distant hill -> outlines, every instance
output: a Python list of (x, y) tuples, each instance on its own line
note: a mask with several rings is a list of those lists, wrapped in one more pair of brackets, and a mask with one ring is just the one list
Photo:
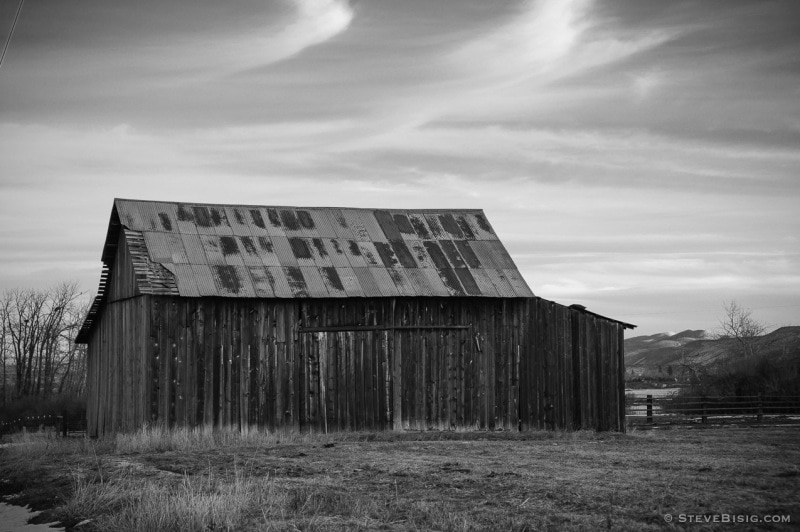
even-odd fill
[[(629, 372), (638, 368), (647, 368), (672, 366), (677, 367), (689, 362), (695, 365), (704, 366), (727, 360), (734, 360), (741, 357), (733, 339), (711, 339), (704, 330), (688, 330), (675, 334), (663, 333), (647, 336), (640, 336), (626, 339), (624, 343), (626, 368)], [(780, 328), (755, 340), (755, 350), (759, 356), (766, 356), (776, 364), (790, 363), (800, 360), (800, 325)]]

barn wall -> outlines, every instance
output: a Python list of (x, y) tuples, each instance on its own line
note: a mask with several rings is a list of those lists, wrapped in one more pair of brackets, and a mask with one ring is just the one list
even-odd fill
[(87, 430), (90, 436), (113, 432), (134, 430), (148, 420), (145, 399), (147, 368), (147, 310), (146, 298), (137, 297), (106, 304), (101, 317), (94, 329), (88, 346), (87, 357)]
[(120, 230), (118, 237), (115, 258), (109, 269), (109, 283), (107, 289), (106, 301), (115, 301), (125, 299), (137, 295), (138, 293), (133, 267), (133, 263), (128, 245), (125, 238), (124, 231)]
[(90, 424), (99, 433), (133, 428), (152, 420), (172, 425), (200, 425), (328, 430), (522, 429), (569, 428), (624, 430), (622, 325), (541, 299), (431, 298), (283, 300), (141, 296), (107, 305), (90, 344)]
[(147, 335), (149, 303), (145, 297), (137, 296), (136, 283), (129, 250), (123, 232), (120, 230), (114, 259), (110, 266), (110, 275), (103, 310), (99, 314), (88, 343), (87, 358), (87, 430), (91, 436), (116, 431), (133, 430), (147, 420), (145, 398), (148, 352)]

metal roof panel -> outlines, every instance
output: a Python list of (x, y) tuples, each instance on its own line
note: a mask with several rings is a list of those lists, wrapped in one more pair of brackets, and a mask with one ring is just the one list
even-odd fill
[(222, 236), (219, 236), (220, 248), (223, 254), (226, 264), (238, 266), (244, 266), (244, 261), (241, 253), (244, 251), (241, 246), (240, 240), (236, 236), (230, 235), (226, 235)]
[(411, 222), (407, 213), (401, 212), (392, 212), (392, 218), (395, 226), (396, 226), (401, 238), (405, 240), (418, 240), (419, 238)]
[(204, 234), (199, 236), (209, 265), (222, 265), (227, 264), (220, 245), (219, 236)]
[(444, 230), (441, 226), (437, 215), (432, 213), (426, 213), (424, 217), (432, 239), (445, 239), (450, 237)]
[(314, 262), (319, 267), (329, 267), (333, 265), (326, 245), (323, 239), (318, 237), (310, 238), (310, 247)]
[(358, 278), (355, 273), (354, 269), (349, 267), (343, 267), (339, 268), (336, 268), (337, 273), (341, 281), (345, 294), (349, 297), (362, 297), (366, 295), (362, 288)]
[(175, 204), (169, 203), (153, 203), (153, 208), (160, 224), (160, 230), (170, 232), (179, 232), (177, 221), (177, 208)]
[(503, 271), (498, 269), (489, 269), (485, 270), (501, 297), (516, 297), (516, 292), (506, 277)]
[(271, 279), (271, 273), (266, 267), (260, 266), (248, 266), (247, 268), (254, 287), (255, 297), (262, 298), (268, 298), (275, 297), (274, 284), (274, 279)]
[(470, 247), (473, 252), (481, 264), (484, 269), (496, 269), (500, 266), (495, 262), (493, 255), (493, 248), (491, 245), (491, 241), (483, 240), (470, 241)]
[(312, 209), (310, 214), (315, 224), (316, 230), (316, 234), (324, 238), (337, 238), (337, 234), (334, 225), (335, 221), (331, 220), (327, 214), (327, 210), (319, 209)]
[(208, 262), (203, 245), (202, 246), (201, 236), (195, 233), (185, 233), (180, 235), (183, 245), (184, 252), (186, 253), (187, 259), (190, 264), (207, 264)]
[(325, 282), (319, 269), (315, 266), (309, 267), (300, 267), (301, 270), (306, 283), (307, 297), (320, 298), (329, 297), (330, 295)]
[(455, 268), (466, 268), (466, 263), (463, 258), (462, 258), (453, 241), (449, 240), (440, 240), (439, 244), (441, 248), (444, 252), (448, 259), (451, 265)]
[(249, 226), (250, 232), (253, 236), (265, 236), (269, 235), (267, 228), (268, 221), (265, 218), (263, 210), (257, 207), (246, 206), (241, 208), (244, 214), (247, 225)]
[(263, 266), (264, 264), (261, 258), (257, 237), (247, 236), (239, 236), (241, 237), (236, 237), (239, 245), (240, 255), (245, 265), (250, 266)]
[(184, 247), (183, 242), (180, 235), (176, 233), (169, 233), (153, 231), (144, 231), (143, 235), (150, 259), (155, 262), (162, 263), (189, 263)]
[(346, 241), (344, 242), (334, 238), (323, 238), (322, 240), (328, 253), (329, 261), (330, 259), (332, 265), (338, 268), (350, 267), (350, 262), (345, 251)]
[(477, 286), (483, 296), (490, 297), (501, 297), (497, 289), (485, 269), (474, 269), (470, 271)]
[(268, 273), (268, 280), (276, 297), (283, 298), (290, 298), (294, 295), (287, 278), (285, 268), (281, 267), (275, 267), (271, 266), (266, 268)]
[(306, 267), (315, 266), (315, 262), (311, 250), (312, 244), (310, 238), (306, 238), (293, 236), (288, 238), (290, 247), (298, 265), (302, 267)]
[(396, 224), (393, 216), (388, 211), (376, 210), (374, 213), (374, 217), (378, 224), (379, 224), (383, 234), (384, 239), (393, 240), (401, 240), (402, 236), (399, 229)]
[(198, 234), (205, 235), (216, 235), (217, 233), (211, 220), (211, 214), (208, 206), (200, 205), (186, 205), (186, 208), (192, 213), (191, 215), (197, 229)]
[(428, 225), (425, 217), (423, 214), (413, 213), (408, 213), (407, 217), (419, 240), (429, 240), (434, 238), (433, 234)]
[(489, 223), (484, 214), (482, 212), (478, 213), (463, 213), (462, 215), (464, 220), (468, 225), (472, 231), (476, 240), (497, 240), (498, 238), (492, 227)]
[(355, 267), (353, 270), (365, 297), (380, 297), (384, 295), (370, 272), (370, 268), (364, 267)]
[(459, 279), (455, 272), (452, 268), (437, 268), (436, 270), (449, 294), (453, 296), (463, 296), (467, 295), (461, 284)]
[(455, 272), (463, 288), (468, 295), (473, 296), (483, 295), (473, 276), (470, 274), (470, 270), (466, 268), (455, 268)]
[(293, 297), (300, 297), (305, 298), (309, 297), (308, 289), (306, 285), (306, 280), (300, 267), (294, 266), (286, 266), (282, 268)]
[(476, 236), (474, 232), (465, 217), (465, 213), (455, 215), (455, 220), (462, 233), (465, 240), (475, 240)]
[(499, 240), (494, 240), (492, 241), (485, 241), (484, 245), (489, 249), (494, 262), (499, 269), (511, 269), (516, 267), (513, 261), (503, 245)]
[(283, 227), (278, 209), (275, 208), (261, 207), (259, 211), (265, 224), (265, 229), (270, 236), (280, 236), (285, 237), (286, 233)]
[(134, 230), (141, 231), (141, 228), (145, 227), (145, 222), (142, 216), (141, 208), (139, 208), (138, 204), (129, 202), (115, 202), (115, 206), (118, 214), (121, 225), (127, 228)]
[(424, 271), (420, 268), (408, 268), (403, 271), (408, 281), (415, 291), (412, 295), (431, 296), (436, 295)]
[(193, 265), (187, 264), (170, 264), (164, 263), (163, 265), (172, 272), (175, 277), (176, 284), (180, 295), (186, 297), (198, 297), (202, 295), (197, 284), (198, 280), (194, 273)]
[(432, 296), (450, 296), (450, 292), (445, 285), (437, 270), (433, 268), (427, 269), (419, 269), (418, 271), (426, 277), (430, 291)]
[(380, 259), (383, 264), (388, 270), (399, 266), (399, 260), (391, 246), (386, 242), (375, 242), (374, 245)]
[(415, 240), (409, 240), (408, 243), (410, 250), (414, 257), (415, 261), (419, 266), (421, 268), (434, 268), (434, 264), (424, 245), (423, 241)]
[(360, 247), (354, 239), (341, 242), (345, 254), (351, 266), (355, 268), (361, 268), (369, 266), (363, 255)]
[(384, 266), (384, 264), (373, 242), (357, 242), (358, 247), (367, 267)]
[(283, 266), (295, 266), (299, 264), (287, 237), (276, 236), (272, 236), (271, 241), (273, 245), (273, 249), (279, 261), (279, 264)]
[(482, 268), (480, 261), (470, 245), (470, 241), (466, 240), (456, 240), (454, 243), (464, 261), (469, 268), (473, 269)]
[(211, 270), (211, 266), (207, 264), (191, 264), (191, 268), (193, 273), (198, 293), (201, 296), (218, 296), (220, 293)]
[(358, 210), (354, 209), (341, 209), (341, 213), (347, 226), (352, 231), (354, 240), (361, 242), (368, 242), (372, 239), (363, 222)]
[(224, 209), (226, 217), (234, 235), (241, 236), (253, 236), (248, 221), (249, 213), (243, 208), (235, 206), (226, 206)]
[(281, 266), (280, 260), (277, 256), (272, 238), (263, 235), (254, 238), (257, 245), (257, 248), (260, 259), (265, 266)]
[(518, 271), (518, 270), (512, 268), (503, 270), (505, 277), (514, 290), (516, 297), (534, 297), (534, 295)]
[(388, 238), (375, 215), (375, 212), (386, 212), (384, 211), (358, 211), (364, 227), (367, 231), (370, 240), (374, 242), (386, 242)]
[(249, 270), (243, 266), (231, 265), (212, 265), (211, 270), (215, 282), (219, 290), (219, 295), (230, 297), (255, 297), (256, 292), (249, 274)]
[(177, 204), (176, 209), (176, 219), (177, 229), (182, 235), (191, 234), (197, 234), (198, 232), (197, 227), (194, 221), (194, 215), (191, 209), (183, 204)]
[(423, 241), (423, 245), (435, 267), (438, 269), (443, 269), (450, 268), (451, 266), (444, 253), (439, 246), (438, 241)]
[(278, 213), (281, 224), (287, 236), (307, 236), (302, 227), (294, 209), (284, 208), (279, 208)]
[(415, 259), (405, 240), (396, 240), (388, 242), (394, 253), (402, 268), (417, 268), (418, 265)]
[(327, 213), (329, 219), (332, 227), (338, 239), (356, 240), (352, 231), (349, 227), (347, 221), (342, 213), (341, 209), (330, 209)]
[(395, 297), (401, 295), (398, 290), (388, 270), (384, 268), (371, 267), (367, 269), (373, 278), (378, 289), (383, 297)]
[(442, 228), (444, 229), (451, 239), (463, 239), (464, 237), (462, 232), (459, 226), (454, 217), (452, 213), (444, 213), (437, 216)]
[(321, 267), (319, 271), (328, 293), (332, 297), (346, 297), (347, 295), (341, 278), (336, 268), (332, 267)]

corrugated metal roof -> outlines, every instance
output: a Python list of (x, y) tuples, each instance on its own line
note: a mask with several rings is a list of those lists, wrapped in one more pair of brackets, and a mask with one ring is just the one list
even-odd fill
[(111, 267), (122, 234), (129, 250), (135, 279), (140, 293), (197, 297), (212, 296), (250, 298), (322, 298), (407, 296), (534, 297), (482, 210), (386, 210), (218, 205), (115, 199), (102, 256), (104, 266), (98, 294), (76, 339), (85, 343), (105, 300)]
[[(116, 199), (108, 233), (122, 229), (135, 235), (149, 266), (141, 268), (140, 282), (147, 285), (146, 293), (158, 293), (163, 290), (189, 297), (208, 296), (239, 297), (310, 297), (471, 296), (494, 297), (529, 297), (533, 295), (483, 213), (478, 210), (377, 210), (346, 208), (310, 208), (156, 202)], [(105, 260), (113, 256), (113, 249), (105, 249)], [(108, 237), (106, 247), (116, 244), (116, 240)], [(174, 276), (172, 284), (164, 276)]]

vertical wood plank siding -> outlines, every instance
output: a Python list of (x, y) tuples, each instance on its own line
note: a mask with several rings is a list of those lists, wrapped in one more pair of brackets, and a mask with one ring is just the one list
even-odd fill
[(327, 431), (348, 430), (415, 430), (438, 429), (521, 430), (562, 428), (624, 431), (623, 325), (542, 299), (432, 298), (271, 299), (183, 298), (171, 296), (138, 296), (107, 302), (89, 343), (89, 434), (94, 435), (133, 430), (148, 422), (174, 425)]

